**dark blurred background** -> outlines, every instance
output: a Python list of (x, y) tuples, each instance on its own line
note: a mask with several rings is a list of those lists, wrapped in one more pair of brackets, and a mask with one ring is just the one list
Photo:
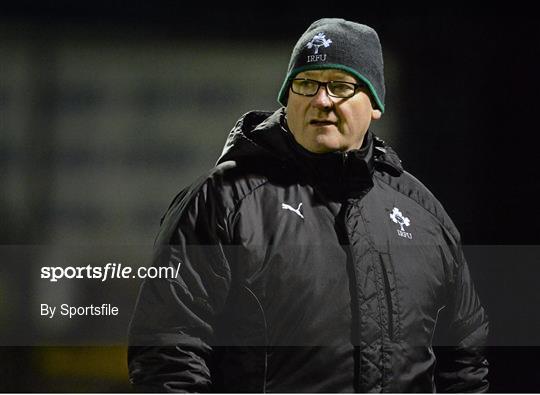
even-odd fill
[[(45, 298), (61, 298), (39, 282), (38, 267), (73, 259), (73, 246), (83, 246), (86, 264), (103, 264), (103, 251), (123, 249), (118, 260), (131, 256), (130, 264), (146, 264), (161, 215), (175, 194), (215, 163), (230, 128), (241, 114), (253, 109), (276, 110), (276, 99), (293, 44), (312, 21), (321, 17), (342, 17), (367, 24), (378, 30), (386, 58), (387, 112), (372, 129), (397, 150), (407, 170), (419, 178), (442, 202), (460, 230), (478, 290), (492, 320), (492, 340), (490, 352), (492, 392), (539, 392), (540, 382), (535, 367), (540, 354), (539, 281), (540, 275), (540, 212), (538, 208), (537, 119), (540, 50), (538, 20), (534, 13), (491, 15), (485, 12), (469, 15), (451, 9), (421, 14), (401, 13), (377, 5), (316, 7), (301, 3), (283, 7), (252, 4), (245, 7), (188, 5), (177, 2), (94, 3), (60, 1), (50, 5), (9, 5), (0, 14), (0, 239), (2, 246), (0, 277), (0, 316), (5, 328), (12, 324), (31, 333), (42, 333), (48, 347), (23, 347), (3, 339), (0, 363), (0, 391), (18, 392), (128, 392), (124, 331), (139, 286), (136, 281), (118, 284), (118, 296), (126, 306), (120, 328), (110, 328), (110, 337), (92, 347), (68, 346), (56, 336), (77, 333), (77, 326), (71, 323), (59, 327), (38, 319), (25, 319), (21, 309)], [(75, 300), (99, 296), (104, 288), (72, 286), (62, 290), (61, 296)], [(33, 257), (19, 264), (22, 250)]]

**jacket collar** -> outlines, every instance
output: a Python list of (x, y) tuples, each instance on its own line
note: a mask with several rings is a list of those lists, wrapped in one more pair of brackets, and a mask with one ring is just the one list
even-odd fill
[(310, 152), (298, 143), (288, 128), (284, 116), (281, 121), (281, 131), (285, 136), (288, 145), (293, 153), (292, 165), (298, 170), (314, 185), (319, 187), (327, 192), (334, 194), (342, 195), (351, 191), (363, 190), (370, 186), (374, 168), (373, 151), (373, 143), (371, 133), (366, 134), (362, 148), (344, 152), (316, 153)]
[(287, 126), (284, 107), (273, 113), (263, 112), (251, 112), (244, 115), (237, 123), (230, 133), (218, 163), (230, 160), (248, 160), (253, 164), (257, 164), (264, 168), (273, 168), (277, 165), (293, 173), (298, 172), (315, 184), (321, 185), (330, 190), (335, 189), (339, 190), (350, 189), (354, 190), (365, 186), (366, 182), (371, 182), (376, 169), (387, 172), (394, 176), (399, 176), (403, 171), (400, 160), (392, 149), (370, 131), (366, 134), (363, 145), (360, 149), (343, 152), (337, 152), (322, 154), (311, 153), (297, 143)]

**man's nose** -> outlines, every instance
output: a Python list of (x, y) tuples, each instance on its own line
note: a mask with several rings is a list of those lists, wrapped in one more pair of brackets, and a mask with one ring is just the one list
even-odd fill
[(328, 109), (332, 107), (333, 103), (333, 102), (331, 98), (328, 94), (326, 87), (326, 85), (321, 85), (318, 91), (312, 100), (312, 105), (317, 108), (324, 109)]

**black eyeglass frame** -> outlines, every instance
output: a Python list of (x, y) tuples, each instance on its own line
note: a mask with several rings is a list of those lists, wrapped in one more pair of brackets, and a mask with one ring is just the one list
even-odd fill
[[(357, 92), (361, 88), (366, 86), (363, 84), (354, 83), (349, 81), (345, 81), (335, 80), (325, 82), (306, 78), (295, 78), (291, 79), (290, 88), (293, 93), (304, 96), (309, 97), (316, 96), (321, 86), (325, 85), (324, 86), (329, 97), (344, 98), (342, 99), (353, 97)], [(347, 96), (339, 96), (332, 93), (330, 91), (328, 88), (328, 84), (332, 84), (333, 83), (340, 83), (350, 85), (354, 87), (351, 95)], [(317, 84), (317, 90), (312, 94), (306, 94), (297, 92), (293, 89), (294, 81), (307, 81), (312, 82)]]

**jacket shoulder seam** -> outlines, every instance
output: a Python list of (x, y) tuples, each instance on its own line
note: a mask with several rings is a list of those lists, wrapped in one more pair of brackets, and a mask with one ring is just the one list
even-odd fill
[(251, 195), (254, 191), (262, 187), (268, 183), (269, 181), (268, 179), (264, 179), (260, 184), (256, 185), (248, 191), (235, 202), (233, 210), (230, 211), (227, 217), (229, 224), (232, 224), (235, 216), (236, 216), (244, 199)]
[[(232, 225), (234, 218), (238, 212), (241, 205), (245, 198), (251, 195), (254, 191), (267, 184), (270, 181), (266, 178), (264, 178), (254, 185), (250, 186), (248, 190), (244, 193), (237, 196), (237, 198), (232, 200), (232, 207), (227, 208), (226, 220), (229, 225)], [(203, 185), (209, 182), (214, 172), (211, 172), (207, 178), (201, 183), (201, 186), (194, 196), (198, 195), (201, 191)], [(235, 179), (230, 181), (230, 184), (233, 185), (237, 183), (239, 179), (247, 179), (249, 178), (246, 174), (242, 173), (239, 177)], [(232, 240), (232, 236), (230, 233), (229, 236)]]
[[(243, 200), (257, 189), (265, 184), (269, 182), (268, 177), (261, 177), (261, 180), (253, 183), (255, 185), (250, 185), (245, 193), (239, 195), (233, 200), (233, 204), (232, 211), (236, 211), (238, 206), (242, 203)], [(231, 186), (237, 184), (239, 180), (246, 180), (250, 177), (240, 170), (239, 175), (228, 181), (225, 182)], [(201, 186), (209, 182), (209, 181), (217, 171), (217, 168), (228, 161), (221, 163), (214, 168), (214, 171), (211, 172), (201, 184)], [(234, 167), (235, 171), (238, 170), (238, 164), (235, 164)]]

